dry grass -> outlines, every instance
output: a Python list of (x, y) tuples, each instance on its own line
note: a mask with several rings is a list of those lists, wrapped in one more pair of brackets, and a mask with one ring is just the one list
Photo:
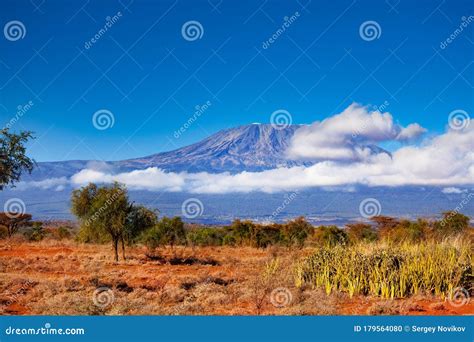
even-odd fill
[[(153, 259), (146, 256), (146, 250), (142, 247), (128, 248), (128, 259), (124, 262), (114, 263), (109, 245), (85, 245), (66, 240), (60, 241), (45, 240), (36, 244), (18, 240), (4, 241), (0, 242), (0, 314), (105, 315), (280, 315), (379, 314), (459, 314), (472, 313), (473, 303), (456, 308), (438, 298), (419, 297), (400, 300), (382, 300), (376, 297), (356, 296), (351, 297), (338, 291), (327, 296), (323, 289), (306, 286), (294, 287), (294, 267), (296, 261), (312, 254), (312, 249), (291, 250), (284, 248), (259, 249), (243, 247), (207, 247), (164, 249), (160, 252), (161, 258)], [(272, 302), (275, 289), (287, 289), (282, 293), (292, 298), (278, 298)], [(111, 289), (105, 292), (97, 293), (98, 289)]]
[(376, 243), (351, 246), (343, 246), (317, 248), (313, 255), (298, 263), (296, 270), (296, 281), (298, 285), (309, 284), (317, 288), (325, 288), (327, 294), (336, 291), (346, 292), (351, 296), (358, 294), (380, 296), (384, 298), (404, 298), (422, 293), (431, 294), (443, 298), (448, 297), (452, 299), (456, 290), (463, 287), (467, 291), (471, 289), (472, 283), (473, 261), (471, 255), (471, 243), (457, 239), (450, 239), (442, 242), (429, 242), (394, 244)]

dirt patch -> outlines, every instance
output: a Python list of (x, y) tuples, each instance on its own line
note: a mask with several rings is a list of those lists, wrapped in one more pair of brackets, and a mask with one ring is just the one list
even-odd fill
[(201, 259), (194, 257), (181, 258), (177, 257), (172, 257), (168, 262), (172, 265), (194, 265), (196, 264), (201, 265), (205, 265), (218, 266), (219, 262), (213, 259)]
[[(430, 296), (390, 300), (362, 296), (350, 298), (346, 295), (334, 293), (328, 296), (321, 290), (294, 287), (292, 267), (295, 261), (311, 252), (307, 249), (295, 250), (281, 249), (276, 253), (270, 249), (258, 249), (246, 247), (212, 247), (161, 249), (159, 255), (146, 255), (146, 249), (142, 247), (127, 248), (127, 261), (114, 262), (110, 246), (77, 244), (72, 241), (66, 240), (59, 242), (28, 243), (24, 242), (8, 243), (0, 240), (0, 315), (89, 315), (94, 314), (133, 315), (253, 315), (329, 315), (337, 314), (348, 315), (466, 315), (474, 313), (474, 305), (472, 301), (460, 307), (454, 307), (447, 300)], [(264, 275), (264, 264), (277, 257), (280, 266), (275, 279), (265, 291), (262, 306), (256, 311), (256, 295), (261, 290), (255, 280)], [(271, 292), (278, 288), (288, 289), (279, 294), (288, 295), (288, 303), (281, 307), (274, 306), (270, 299)], [(98, 307), (93, 293), (102, 286), (110, 290), (103, 293), (101, 299), (106, 305)]]

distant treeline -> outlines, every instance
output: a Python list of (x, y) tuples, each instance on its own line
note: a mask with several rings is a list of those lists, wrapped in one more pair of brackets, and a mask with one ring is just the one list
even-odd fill
[[(183, 234), (173, 243), (194, 246), (219, 246), (223, 245), (240, 246), (248, 246), (262, 248), (272, 245), (301, 247), (307, 245), (330, 246), (387, 240), (394, 242), (417, 242), (425, 240), (441, 240), (449, 236), (458, 235), (466, 232), (469, 227), (469, 218), (459, 213), (445, 212), (442, 220), (434, 221), (419, 219), (415, 221), (403, 220), (385, 216), (377, 216), (372, 218), (370, 223), (359, 223), (347, 224), (344, 229), (336, 226), (313, 226), (302, 217), (287, 222), (283, 224), (275, 223), (267, 225), (260, 224), (247, 220), (236, 220), (229, 226), (217, 228), (205, 227), (195, 227), (183, 230)], [(160, 240), (158, 231), (148, 233), (142, 241), (147, 244), (151, 237), (167, 245), (170, 241)], [(180, 223), (179, 218), (173, 219)]]
[[(92, 184), (74, 191), (72, 195), (72, 212), (79, 218), (80, 228), (75, 237), (79, 242), (105, 243), (112, 242), (116, 261), (120, 244), (124, 259), (126, 246), (142, 243), (152, 250), (162, 246), (184, 245), (189, 246), (249, 246), (259, 248), (276, 245), (289, 247), (345, 245), (384, 240), (395, 242), (417, 242), (425, 240), (441, 240), (449, 236), (460, 235), (468, 231), (470, 218), (456, 211), (444, 212), (441, 220), (433, 220), (419, 219), (415, 221), (384, 216), (374, 216), (369, 222), (347, 224), (343, 229), (336, 226), (312, 226), (303, 216), (285, 223), (261, 224), (248, 220), (235, 220), (231, 225), (220, 227), (205, 227), (185, 224), (180, 217), (164, 217), (160, 219), (155, 211), (129, 201), (127, 190), (124, 186), (117, 183), (109, 186), (99, 186)], [(30, 214), (0, 213), (0, 237), (10, 237), (22, 228), (26, 229), (24, 234), (30, 241), (39, 241), (49, 234), (59, 238), (69, 238), (74, 232), (66, 227), (44, 229), (42, 222), (32, 222)]]

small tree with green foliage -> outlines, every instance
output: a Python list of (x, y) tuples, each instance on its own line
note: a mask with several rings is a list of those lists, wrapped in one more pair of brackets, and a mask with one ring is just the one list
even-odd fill
[(310, 223), (308, 223), (304, 217), (300, 217), (288, 222), (283, 226), (282, 233), (282, 240), (285, 245), (290, 246), (295, 246), (302, 247), (309, 235), (313, 232), (314, 228)]
[(237, 245), (251, 245), (255, 234), (256, 234), (256, 224), (249, 220), (242, 221), (238, 219), (233, 221), (230, 227), (232, 234)]
[(26, 155), (26, 149), (25, 145), (29, 140), (33, 138), (32, 132), (27, 131), (21, 132), (18, 134), (10, 133), (8, 129), (5, 128), (0, 130), (0, 191), (6, 186), (11, 184), (13, 187), (15, 182), (19, 181), (21, 176), (24, 171), (30, 173), (33, 169), (35, 162)]
[(46, 232), (43, 226), (43, 223), (38, 221), (34, 221), (32, 225), (31, 229), (25, 232), (25, 234), (26, 238), (30, 241), (40, 241), (44, 239), (46, 235)]
[(345, 231), (341, 229), (336, 226), (320, 226), (316, 228), (313, 238), (313, 241), (320, 245), (332, 247), (338, 245), (344, 245), (348, 243), (348, 237)]
[(418, 219), (416, 222), (404, 219), (399, 222), (396, 227), (386, 231), (383, 237), (384, 239), (399, 243), (400, 242), (418, 242), (424, 239), (428, 228), (428, 223), (424, 220)]
[(88, 232), (96, 234), (98, 236), (108, 235), (112, 243), (115, 261), (118, 261), (118, 247), (120, 240), (122, 243), (122, 249), (123, 259), (125, 259), (125, 249), (124, 240), (126, 221), (130, 206), (126, 188), (118, 183), (112, 185), (99, 187), (94, 184), (89, 184), (88, 186), (73, 191), (71, 203), (71, 211), (81, 220), (82, 228)]
[(373, 227), (369, 224), (361, 223), (355, 223), (353, 224), (346, 224), (346, 230), (347, 234), (351, 243), (366, 242), (371, 242), (376, 241), (378, 237), (376, 232)]
[(462, 233), (469, 228), (469, 217), (466, 216), (456, 211), (448, 211), (443, 213), (443, 218), (439, 221), (435, 222), (434, 227), (435, 234), (440, 237), (444, 237), (458, 234)]
[(132, 204), (129, 208), (128, 214), (127, 214), (125, 227), (124, 232), (124, 238), (128, 245), (135, 243), (143, 232), (149, 229), (157, 224), (158, 218), (156, 212), (145, 207), (140, 205), (136, 205)]
[(189, 229), (186, 233), (186, 238), (188, 243), (191, 247), (200, 246), (218, 246), (222, 245), (224, 241), (224, 237), (226, 236), (226, 231), (222, 228), (198, 227)]
[(256, 226), (257, 231), (255, 237), (254, 246), (258, 248), (265, 248), (271, 245), (276, 245), (280, 243), (281, 239), (281, 230), (280, 225), (271, 225), (265, 226)]
[(153, 250), (160, 246), (169, 245), (173, 249), (174, 245), (185, 243), (186, 239), (186, 233), (183, 222), (180, 217), (172, 217), (174, 218), (163, 217), (158, 223), (158, 224), (143, 233), (142, 240), (149, 250)]

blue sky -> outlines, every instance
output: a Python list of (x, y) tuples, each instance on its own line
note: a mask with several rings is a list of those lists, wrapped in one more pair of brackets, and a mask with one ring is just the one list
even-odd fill
[[(0, 15), (1, 27), (14, 20), (20, 21), (27, 31), (22, 39), (11, 41), (0, 35), (0, 117), (2, 126), (16, 116), (18, 106), (34, 103), (12, 126), (12, 130), (31, 129), (39, 137), (31, 146), (31, 154), (39, 161), (77, 159), (117, 160), (147, 155), (193, 143), (221, 129), (254, 122), (268, 123), (274, 110), (284, 109), (291, 113), (293, 123), (310, 123), (341, 112), (353, 102), (385, 107), (403, 126), (416, 121), (431, 132), (443, 132), (450, 112), (459, 108), (471, 114), (474, 107), (473, 81), (474, 21), (442, 49), (440, 45), (458, 29), (464, 18), (474, 14), (472, 1), (317, 1), (161, 1), (157, 2), (132, 0), (90, 2), (70, 1), (2, 1)], [(94, 113), (104, 108), (114, 114), (114, 126), (100, 131), (91, 123)], [(190, 41), (183, 38), (182, 25), (191, 20), (199, 22), (203, 29), (201, 39)], [(358, 29), (366, 21), (376, 21), (380, 28), (380, 37), (370, 41), (363, 40)], [(208, 102), (212, 104), (178, 139), (172, 135), (193, 115), (195, 107)], [(87, 50), (84, 45), (105, 26), (107, 16), (114, 17), (119, 11), (122, 16)], [(261, 46), (297, 11), (299, 16), (265, 49)]]

